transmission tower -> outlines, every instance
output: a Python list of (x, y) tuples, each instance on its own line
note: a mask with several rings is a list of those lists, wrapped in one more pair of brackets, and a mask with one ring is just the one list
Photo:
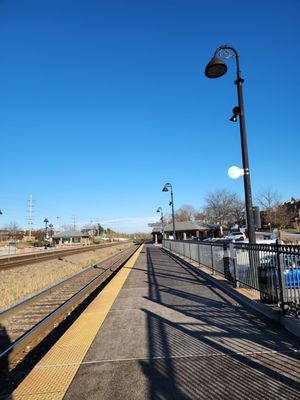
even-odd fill
[(28, 233), (29, 241), (31, 241), (32, 236), (33, 218), (33, 202), (32, 195), (30, 195), (28, 202)]
[(73, 227), (74, 231), (76, 231), (77, 218), (76, 214), (74, 214), (72, 215)]

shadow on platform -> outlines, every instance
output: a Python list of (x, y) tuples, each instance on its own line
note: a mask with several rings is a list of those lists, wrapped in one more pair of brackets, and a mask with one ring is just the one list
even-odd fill
[[(0, 399), (5, 398), (6, 400), (10, 400), (11, 398), (7, 391), (8, 382), (7, 382), (9, 371), (9, 352), (0, 358)], [(1, 349), (8, 349), (11, 343), (9, 336), (5, 327), (1, 323), (0, 325), (0, 337)]]
[[(191, 274), (187, 267), (177, 266), (187, 273), (185, 278), (180, 275), (181, 283), (171, 287), (167, 285), (167, 275), (172, 280), (176, 271), (176, 261), (160, 249), (149, 247), (147, 251), (147, 260), (149, 291), (147, 299), (165, 307), (167, 315), (175, 316), (176, 322), (166, 317), (145, 309), (147, 323), (149, 360), (140, 361), (140, 365), (149, 383), (149, 399), (212, 399), (216, 400), (227, 399), (300, 399), (300, 356), (294, 350), (297, 345), (297, 339), (253, 312), (245, 308), (234, 299), (200, 276), (198, 279)], [(173, 267), (167, 267), (172, 263)], [(198, 286), (193, 285), (196, 281)]]

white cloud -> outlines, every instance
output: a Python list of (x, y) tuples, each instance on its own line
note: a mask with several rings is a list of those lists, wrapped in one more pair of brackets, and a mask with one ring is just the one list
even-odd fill
[(118, 218), (109, 220), (105, 220), (100, 223), (106, 228), (110, 228), (117, 231), (124, 232), (128, 232), (128, 233), (140, 231), (143, 232), (148, 232), (152, 230), (148, 226), (149, 223), (152, 223), (157, 221), (157, 217), (156, 217), (150, 216), (152, 217), (140, 217)]
[[(126, 233), (143, 232), (150, 232), (152, 228), (148, 227), (148, 224), (155, 222), (157, 222), (157, 217), (150, 216), (152, 217), (134, 217), (122, 218), (118, 218), (103, 220), (100, 219), (99, 222), (104, 228), (109, 228), (115, 231), (120, 232)], [(84, 223), (81, 225), (85, 225)]]

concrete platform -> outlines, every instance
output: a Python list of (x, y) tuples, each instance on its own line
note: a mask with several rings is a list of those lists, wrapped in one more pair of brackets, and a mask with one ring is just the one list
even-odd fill
[(144, 248), (96, 336), (64, 398), (69, 400), (98, 399), (230, 399), (300, 399), (300, 348), (299, 339), (245, 307), (212, 283), (201, 277), (197, 278), (179, 264), (160, 248), (149, 245)]
[(203, 276), (196, 274), (159, 247), (147, 245), (135, 259), (121, 271), (78, 319), (70, 329), (44, 358), (13, 394), (13, 399), (117, 400), (154, 399), (198, 399), (203, 400), (242, 399), (300, 399), (300, 340), (275, 323), (271, 322), (244, 305), (236, 298)]

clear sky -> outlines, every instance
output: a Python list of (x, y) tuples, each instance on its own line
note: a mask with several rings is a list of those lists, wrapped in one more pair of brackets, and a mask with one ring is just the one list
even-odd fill
[(244, 86), (244, 97), (253, 197), (266, 186), (280, 192), (283, 200), (300, 197), (299, 183), (300, 47), (300, 0), (216, 0), (212, 2), (197, 0), (0, 0), (0, 110), (1, 154), (0, 227), (14, 220), (25, 229), (27, 223), (27, 202), (31, 194), (34, 201), (34, 227), (41, 227), (46, 216), (55, 226), (59, 215), (61, 224), (71, 224), (74, 214), (79, 225), (98, 220), (103, 225), (121, 231), (148, 231), (147, 223), (157, 219), (156, 208), (161, 205), (165, 213), (170, 213), (169, 194), (161, 191), (165, 182), (173, 184), (175, 209), (186, 203), (200, 209), (207, 193), (226, 188), (243, 196), (243, 179), (231, 180), (227, 174), (228, 167), (241, 164), (239, 125), (229, 122), (232, 108), (237, 104), (234, 60), (228, 60), (228, 73), (220, 79), (211, 80), (204, 77), (204, 69), (217, 47), (225, 43), (235, 47), (239, 53)]

